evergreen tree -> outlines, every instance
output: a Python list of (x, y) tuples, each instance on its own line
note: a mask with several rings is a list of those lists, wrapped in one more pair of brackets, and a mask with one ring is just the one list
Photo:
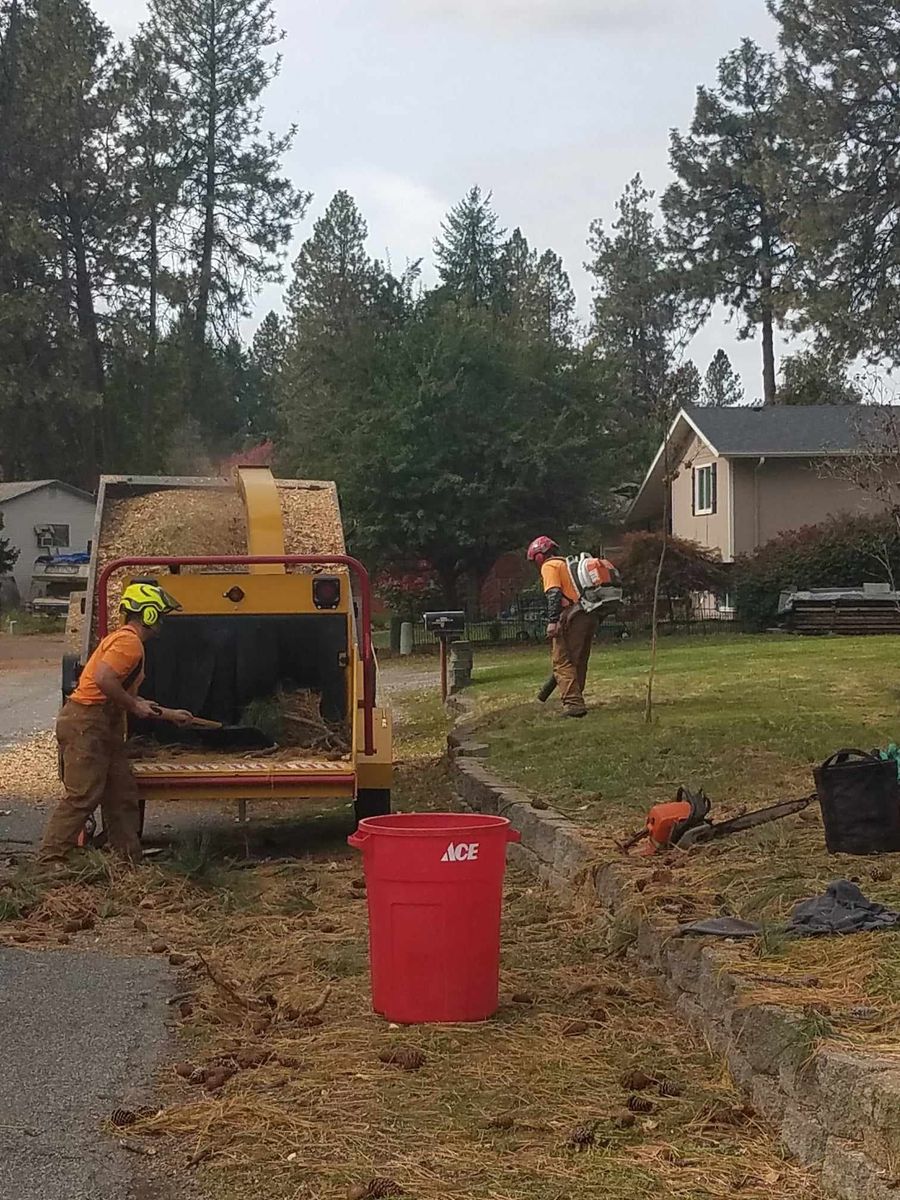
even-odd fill
[(778, 111), (782, 82), (773, 56), (764, 53), (748, 38), (738, 48), (719, 62), (717, 89), (699, 87), (693, 123), (686, 136), (674, 130), (671, 136), (671, 165), (677, 177), (662, 200), (671, 248), (686, 290), (702, 304), (720, 301), (741, 318), (740, 334), (746, 337), (761, 328), (765, 402), (773, 403), (777, 392), (774, 328), (790, 305), (795, 252), (787, 236), (782, 176), (792, 153), (780, 130)]
[(109, 50), (109, 33), (82, 0), (6, 0), (0, 9), (0, 374), (0, 473), (7, 477), (58, 475), (91, 487), (102, 462), (109, 419), (102, 406), (106, 368), (101, 311), (114, 297), (115, 263), (121, 240), (121, 205), (114, 188), (111, 162), (116, 104), (109, 77), (115, 61)]
[(380, 274), (366, 250), (367, 225), (354, 200), (346, 191), (339, 191), (329, 204), (322, 217), (315, 222), (312, 235), (303, 245), (295, 263), (287, 300), (295, 333), (306, 339), (345, 334), (368, 313)]
[(500, 253), (505, 231), (499, 228), (499, 220), (491, 205), (492, 194), (484, 195), (476, 184), (465, 198), (452, 208), (442, 225), (441, 236), (435, 240), (434, 248), (441, 280), (447, 291), (466, 305), (487, 306), (495, 303), (498, 283)]
[(271, 0), (151, 0), (148, 34), (161, 59), (178, 80), (184, 104), (183, 134), (193, 150), (182, 200), (191, 236), (191, 396), (196, 403), (203, 386), (210, 324), (230, 333), (235, 316), (247, 312), (247, 297), (258, 284), (280, 277), (280, 252), (289, 240), (294, 222), (304, 213), (309, 198), (279, 174), (283, 157), (292, 142), (293, 130), (280, 137), (262, 134), (258, 100), (278, 71), (281, 63), (266, 54), (278, 41)]
[(849, 377), (846, 363), (833, 353), (813, 351), (804, 351), (785, 358), (782, 368), (782, 380), (777, 403), (785, 405), (860, 405), (864, 398), (861, 390)]
[(278, 439), (287, 461), (307, 475), (329, 471), (342, 478), (349, 468), (345, 458), (347, 429), (359, 426), (376, 361), (379, 337), (401, 317), (410, 301), (413, 274), (397, 281), (366, 252), (367, 226), (351, 195), (339, 191), (313, 229), (295, 261), (289, 292), (283, 364), (275, 383), (281, 433)]
[[(0, 536), (0, 578), (11, 573), (19, 557), (19, 551), (11, 546), (9, 539)], [(0, 533), (4, 526), (2, 513), (0, 513)]]
[(745, 393), (741, 379), (734, 370), (728, 355), (723, 349), (719, 349), (711, 361), (705, 376), (701, 397), (701, 404), (713, 407), (725, 407), (739, 404), (743, 401)]
[(900, 109), (897, 79), (900, 68), (900, 11), (894, 0), (769, 0), (769, 9), (781, 25), (781, 44), (786, 56), (787, 93), (783, 108), (797, 166), (792, 174), (795, 232), (810, 265), (804, 304), (809, 324), (826, 330), (827, 347), (851, 359), (862, 353), (896, 362), (900, 357), (900, 201), (896, 184), (900, 168)]
[(693, 360), (689, 360), (676, 368), (673, 377), (673, 403), (676, 408), (687, 406), (699, 405), (701, 398), (702, 386), (703, 382), (699, 370)]
[(180, 86), (152, 40), (144, 32), (135, 39), (121, 72), (120, 84), (123, 95), (120, 135), (123, 161), (123, 185), (128, 205), (128, 283), (134, 292), (138, 327), (144, 332), (150, 363), (154, 361), (162, 327), (166, 302), (175, 306), (184, 293), (172, 263), (179, 253), (174, 222), (182, 189), (186, 185), (190, 151), (182, 127), (186, 113)]
[(275, 312), (270, 312), (262, 321), (255, 334), (251, 345), (248, 362), (250, 382), (246, 398), (247, 412), (245, 420), (245, 427), (250, 438), (260, 441), (274, 438), (278, 427), (277, 400), (281, 377), (285, 364), (287, 345), (287, 331), (285, 323)]
[(572, 345), (575, 326), (575, 295), (561, 259), (550, 249), (540, 256), (529, 245), (521, 230), (517, 228), (502, 246), (498, 255), (496, 293), (499, 305), (516, 323), (536, 336), (565, 345)]
[(592, 224), (589, 246), (595, 256), (586, 266), (595, 279), (591, 345), (608, 367), (615, 404), (614, 424), (608, 432), (618, 441), (622, 464), (639, 479), (658, 445), (671, 401), (671, 374), (673, 367), (673, 350), (682, 328), (679, 298), (673, 294), (671, 279), (666, 267), (666, 244), (649, 208), (653, 196), (637, 175), (628, 185), (617, 205), (618, 217), (609, 233), (598, 220)]

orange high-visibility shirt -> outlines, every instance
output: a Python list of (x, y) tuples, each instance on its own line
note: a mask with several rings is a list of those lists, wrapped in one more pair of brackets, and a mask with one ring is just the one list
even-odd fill
[(579, 602), (580, 594), (574, 582), (566, 560), (562, 558), (551, 558), (545, 561), (541, 569), (542, 582), (545, 593), (555, 589), (561, 590), (564, 598), (564, 608)]
[(96, 671), (101, 663), (109, 664), (123, 685), (133, 675), (128, 690), (135, 695), (143, 680), (144, 646), (138, 633), (131, 626), (125, 625), (104, 638), (90, 657), (82, 672), (77, 686), (70, 698), (77, 703), (89, 706), (105, 703), (108, 699), (96, 682)]

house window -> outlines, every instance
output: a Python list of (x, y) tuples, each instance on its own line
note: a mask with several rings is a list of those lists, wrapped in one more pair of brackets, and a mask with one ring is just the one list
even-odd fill
[(705, 466), (695, 467), (693, 473), (694, 497), (694, 515), (710, 515), (715, 513), (717, 509), (717, 475), (715, 463)]
[(47, 524), (45, 525), (35, 526), (35, 532), (37, 545), (42, 548), (67, 548), (70, 544), (70, 526), (66, 524)]

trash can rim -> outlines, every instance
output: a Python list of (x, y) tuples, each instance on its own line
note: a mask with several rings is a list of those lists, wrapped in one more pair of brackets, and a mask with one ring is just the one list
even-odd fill
[(468, 830), (479, 830), (484, 831), (506, 829), (511, 825), (507, 817), (482, 814), (443, 813), (399, 814), (366, 818), (359, 822), (359, 831), (372, 835), (395, 837), (445, 836), (449, 833)]

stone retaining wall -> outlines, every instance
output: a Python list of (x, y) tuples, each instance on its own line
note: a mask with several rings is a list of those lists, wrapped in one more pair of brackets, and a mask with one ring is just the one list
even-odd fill
[(839, 1200), (897, 1200), (900, 1195), (900, 1058), (880, 1057), (851, 1049), (821, 1046), (812, 1057), (800, 1014), (754, 1001), (736, 976), (729, 974), (716, 944), (674, 937), (645, 917), (637, 917), (626, 875), (616, 863), (600, 863), (575, 823), (494, 776), (485, 764), (489, 748), (478, 742), (468, 702), (457, 697), (451, 706), (459, 718), (449, 740), (452, 778), (459, 801), (473, 810), (505, 816), (521, 834), (521, 843), (510, 847), (510, 856), (563, 893), (590, 886), (607, 910), (636, 925), (635, 951), (641, 962), (658, 976), (677, 1010), (725, 1058), (734, 1077), (760, 1113), (779, 1128), (783, 1144), (798, 1160), (820, 1168), (825, 1192)]

